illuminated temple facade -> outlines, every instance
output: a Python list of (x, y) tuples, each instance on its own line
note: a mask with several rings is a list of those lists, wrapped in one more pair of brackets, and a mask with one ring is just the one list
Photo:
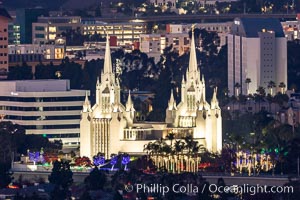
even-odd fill
[(166, 111), (166, 118), (165, 122), (135, 122), (135, 111), (132, 99), (129, 92), (127, 101), (124, 106), (120, 101), (120, 85), (113, 72), (109, 42), (107, 42), (105, 55), (104, 68), (101, 74), (100, 80), (98, 79), (96, 87), (96, 102), (94, 106), (91, 106), (87, 94), (83, 107), (80, 125), (80, 155), (89, 157), (91, 158), (99, 152), (104, 153), (106, 158), (109, 158), (111, 154), (126, 153), (135, 155), (144, 154), (144, 145), (161, 138), (165, 138), (167, 134), (174, 133), (176, 140), (190, 135), (197, 141), (202, 144), (209, 150), (215, 152), (220, 151), (222, 147), (222, 123), (221, 112), (217, 98), (217, 89), (214, 90), (213, 96), (210, 104), (206, 101), (204, 76), (201, 77), (200, 71), (197, 64), (194, 36), (192, 36), (190, 54), (189, 66), (187, 70), (186, 75), (182, 80), (181, 91), (181, 101), (178, 105), (174, 98), (172, 90)]

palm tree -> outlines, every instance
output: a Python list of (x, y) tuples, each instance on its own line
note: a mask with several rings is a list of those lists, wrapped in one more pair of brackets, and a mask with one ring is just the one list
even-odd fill
[(284, 91), (286, 86), (284, 82), (280, 82), (279, 87), (281, 89), (281, 93), (284, 94)]
[(194, 145), (194, 141), (192, 137), (191, 136), (187, 136), (184, 138), (185, 144), (185, 148), (188, 152), (188, 154), (190, 154)]
[(245, 82), (247, 85), (247, 94), (248, 96), (250, 92), (249, 89), (249, 84), (251, 83), (251, 79), (250, 78), (246, 78), (245, 81)]
[(266, 95), (265, 88), (264, 88), (261, 86), (259, 86), (257, 90), (256, 89), (257, 94), (263, 97)]
[(176, 140), (174, 144), (173, 150), (175, 154), (183, 153), (182, 152), (185, 146), (185, 143), (184, 142), (180, 140)]
[(267, 86), (269, 90), (270, 88), (270, 95), (273, 96), (273, 88), (277, 86), (276, 85), (274, 81), (269, 81), (268, 86)]
[(237, 81), (237, 84), (236, 82), (234, 86), (236, 91), (236, 96), (238, 97), (240, 92), (239, 91), (239, 90), (241, 86)]
[(171, 144), (170, 142), (172, 148), (173, 143), (174, 138), (175, 140), (175, 135), (172, 131), (172, 133), (169, 133), (166, 137), (169, 141), (170, 139)]
[(263, 100), (266, 94), (265, 89), (263, 87), (259, 86), (257, 90), (256, 89), (257, 94), (255, 94), (255, 102), (258, 102), (259, 104), (259, 110), (261, 110), (261, 103)]
[(146, 144), (145, 143), (143, 151), (147, 151), (146, 152), (148, 155), (153, 153), (153, 144), (154, 143), (150, 142)]

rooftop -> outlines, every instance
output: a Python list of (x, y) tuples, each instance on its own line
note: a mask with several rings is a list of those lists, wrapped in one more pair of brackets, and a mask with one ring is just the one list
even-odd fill
[(0, 8), (0, 16), (10, 19), (12, 19), (10, 15), (9, 14), (6, 9), (2, 8)]
[(70, 82), (69, 80), (65, 80), (59, 79), (61, 80), (53, 79), (46, 79), (44, 80), (24, 80), (4, 81), (0, 81), (0, 88), (1, 92), (50, 92), (69, 91), (70, 89)]
[(231, 33), (237, 35), (239, 35), (243, 37), (254, 38), (259, 37), (258, 33), (263, 31), (261, 30), (272, 31), (275, 33), (275, 37), (285, 37), (282, 26), (279, 20), (278, 19), (268, 18), (236, 18), (232, 26)]

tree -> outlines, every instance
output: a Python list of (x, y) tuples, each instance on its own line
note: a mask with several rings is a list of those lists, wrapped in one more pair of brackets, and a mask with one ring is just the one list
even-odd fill
[(81, 65), (72, 61), (72, 62), (67, 58), (65, 58), (62, 62), (59, 67), (61, 70), (62, 77), (61, 78), (70, 80), (70, 87), (73, 89), (81, 89), (82, 87), (82, 69)]
[(31, 80), (33, 78), (32, 67), (27, 65), (26, 61), (25, 63), (24, 61), (21, 66), (17, 65), (15, 66), (9, 67), (9, 71), (7, 79), (10, 80)]
[(9, 169), (10, 165), (6, 163), (0, 163), (0, 189), (7, 187), (7, 185), (9, 185), (13, 179), (11, 176), (13, 175), (9, 172)]
[(102, 190), (105, 185), (107, 181), (106, 175), (103, 171), (98, 169), (98, 167), (94, 167), (94, 169), (90, 172), (89, 176), (86, 177), (84, 181), (85, 185), (88, 191), (89, 190)]
[(35, 134), (27, 135), (25, 133), (25, 129), (21, 126), (17, 124), (13, 124), (12, 122), (8, 121), (2, 121), (0, 124), (0, 162), (8, 163), (10, 164), (13, 158), (21, 154), (27, 154), (27, 150), (34, 151), (40, 151), (42, 147), (45, 153), (52, 152), (56, 152), (62, 148), (62, 143), (59, 141), (49, 142), (48, 138), (41, 135), (33, 135)]
[(240, 82), (239, 84), (237, 81), (237, 84), (236, 82), (234, 86), (236, 91), (236, 96), (238, 97), (240, 93), (239, 89), (241, 88)]
[(96, 167), (100, 166), (100, 167), (105, 164), (105, 160), (104, 153), (100, 153), (100, 151), (97, 155), (93, 156), (93, 163)]
[(130, 158), (129, 154), (124, 153), (122, 156), (122, 161), (121, 162), (123, 166), (124, 164), (124, 170), (127, 170), (127, 166), (130, 162)]
[(279, 87), (281, 91), (282, 94), (284, 94), (286, 86), (285, 83), (281, 82), (280, 81)]
[(273, 96), (273, 88), (277, 86), (276, 85), (274, 81), (269, 81), (268, 85), (268, 89), (270, 89), (270, 95)]
[(173, 141), (175, 138), (175, 134), (173, 133), (169, 133), (166, 137), (169, 141), (170, 139), (171, 144), (169, 145), (173, 146), (172, 143), (173, 145)]
[(52, 184), (54, 184), (54, 189), (52, 193), (51, 192), (52, 199), (58, 200), (62, 200), (66, 199), (70, 197), (70, 193), (69, 188), (73, 183), (73, 177), (72, 179), (73, 174), (70, 168), (69, 162), (65, 161), (55, 161), (53, 165), (53, 168), (51, 173), (48, 178), (49, 182)]
[(176, 140), (174, 144), (174, 145), (173, 149), (174, 153), (178, 155), (179, 153), (183, 153), (181, 152), (183, 151), (185, 146), (184, 142), (180, 140)]
[(260, 85), (256, 91), (259, 96), (264, 97), (265, 97), (266, 93), (265, 90), (266, 89), (261, 86)]
[(249, 95), (249, 84), (251, 83), (251, 79), (250, 78), (246, 78), (245, 81), (245, 82), (247, 85), (247, 95)]

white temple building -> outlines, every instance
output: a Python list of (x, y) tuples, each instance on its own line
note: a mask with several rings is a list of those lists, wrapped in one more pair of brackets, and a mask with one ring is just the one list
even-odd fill
[(181, 92), (181, 101), (178, 105), (174, 98), (172, 90), (166, 112), (166, 118), (165, 122), (135, 122), (135, 111), (130, 92), (125, 106), (120, 101), (120, 85), (113, 72), (109, 42), (107, 41), (105, 54), (104, 69), (101, 74), (100, 80), (98, 79), (96, 87), (96, 103), (92, 107), (87, 96), (83, 106), (82, 115), (80, 123), (80, 155), (91, 158), (99, 152), (104, 153), (106, 158), (109, 158), (111, 154), (126, 153), (134, 155), (144, 154), (144, 145), (164, 137), (169, 133), (174, 133), (176, 139), (180, 139), (190, 134), (197, 141), (205, 146), (210, 151), (217, 152), (222, 149), (222, 123), (221, 110), (218, 104), (217, 95), (217, 90), (215, 89), (210, 105), (206, 100), (204, 75), (201, 79), (200, 71), (197, 64), (194, 36), (192, 36), (191, 42), (189, 66), (185, 78), (182, 79)]

